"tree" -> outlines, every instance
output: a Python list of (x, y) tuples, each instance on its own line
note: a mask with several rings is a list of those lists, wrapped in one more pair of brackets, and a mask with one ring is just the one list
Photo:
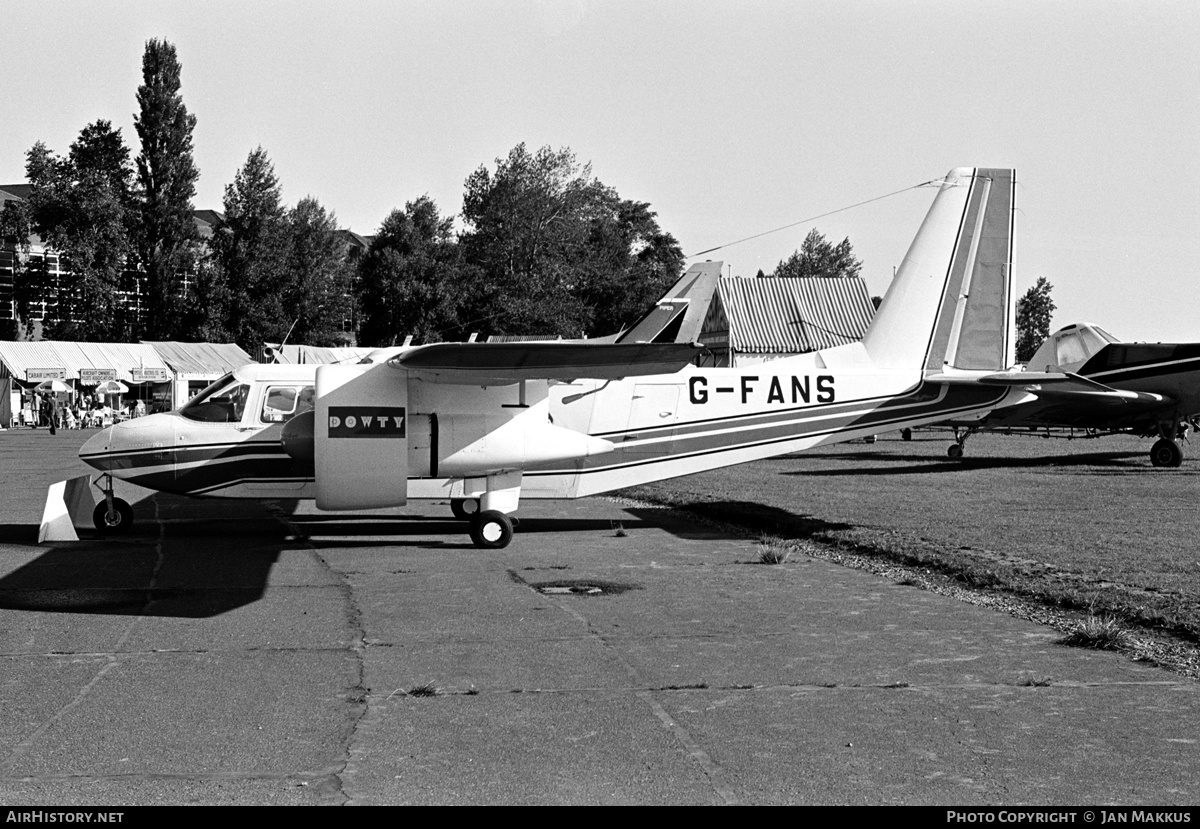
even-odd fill
[(596, 205), (596, 214), (592, 220), (587, 247), (577, 265), (584, 277), (578, 281), (576, 292), (590, 314), (583, 329), (602, 335), (614, 333), (631, 324), (679, 278), (684, 262), (682, 251), (673, 236), (662, 231), (647, 203), (619, 199), (614, 191), (607, 189)]
[(149, 338), (170, 338), (180, 323), (183, 279), (193, 269), (197, 236), (191, 203), (199, 173), (194, 163), (192, 137), (197, 119), (188, 113), (180, 94), (181, 68), (173, 44), (152, 38), (146, 45), (143, 57), (143, 83), (136, 94), (140, 112), (135, 115), (135, 125), (141, 144), (141, 151), (136, 160), (141, 202), (138, 250), (145, 273), (147, 305), (143, 323), (144, 334)]
[(434, 201), (426, 195), (406, 204), (404, 210), (395, 210), (386, 218), (359, 266), (359, 304), (363, 312), (357, 340), (361, 345), (378, 346), (394, 345), (410, 333), (419, 342), (437, 342), (452, 336), (465, 337), (470, 333), (462, 330), (458, 314), (463, 282), (458, 264), (458, 248), (452, 236), (452, 218), (442, 218)]
[(1043, 277), (1039, 277), (1036, 284), (1027, 291), (1018, 301), (1016, 307), (1016, 318), (1017, 334), (1016, 357), (1019, 362), (1028, 362), (1049, 336), (1051, 320), (1056, 307), (1050, 296), (1052, 285)]
[(339, 235), (335, 215), (325, 210), (314, 197), (305, 197), (288, 213), (286, 219), (288, 242), (287, 268), (282, 296), (285, 317), (296, 320), (288, 342), (322, 346), (337, 346), (346, 343), (341, 321), (349, 315), (350, 268), (346, 260), (346, 245)]
[(835, 246), (828, 242), (824, 236), (814, 228), (806, 237), (800, 249), (792, 254), (787, 260), (781, 261), (771, 276), (776, 277), (819, 277), (834, 278), (857, 277), (861, 269), (861, 263), (854, 255), (848, 237)]
[(216, 225), (211, 243), (214, 264), (217, 269), (215, 290), (227, 297), (224, 327), (237, 344), (250, 351), (257, 350), (264, 341), (281, 342), (286, 337), (294, 318), (286, 315), (284, 298), (287, 286), (286, 267), (289, 241), (285, 210), (281, 203), (281, 189), (266, 151), (259, 147), (252, 152), (232, 183), (226, 186), (223, 202), (224, 216)]
[(590, 165), (579, 165), (570, 149), (552, 150), (547, 146), (532, 154), (521, 143), (503, 159), (497, 159), (494, 173), (481, 165), (466, 181), (462, 218), (468, 227), (461, 239), (464, 262), (478, 269), (480, 276), (465, 299), (465, 318), (473, 321), (479, 333), (556, 334), (574, 338), (587, 331), (607, 333), (655, 300), (678, 276), (684, 259), (674, 238), (661, 231), (648, 205), (620, 199), (616, 192), (592, 177)]
[(45, 270), (25, 269), (17, 303), (28, 323), (28, 292), (55, 298), (43, 320), (43, 333), (50, 338), (89, 341), (119, 341), (131, 339), (133, 322), (118, 292), (135, 287), (124, 279), (132, 250), (131, 234), (134, 214), (132, 191), (133, 172), (124, 140), (108, 121), (101, 120), (84, 128), (64, 159), (56, 156), (40, 141), (27, 153), (26, 173), (31, 189), (26, 215), (30, 229), (40, 237), (47, 248), (59, 254), (62, 274), (52, 286)]

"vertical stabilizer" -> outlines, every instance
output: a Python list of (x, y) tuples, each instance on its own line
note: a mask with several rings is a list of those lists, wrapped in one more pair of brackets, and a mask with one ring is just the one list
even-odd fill
[(712, 301), (724, 263), (720, 261), (708, 261), (693, 264), (651, 310), (630, 329), (617, 338), (615, 342), (628, 343), (661, 343), (666, 342), (689, 343), (698, 341), (703, 324)]
[(945, 368), (1001, 370), (1011, 365), (1011, 271), (1015, 171), (1008, 169), (956, 168), (946, 176), (863, 341), (875, 365), (886, 368), (921, 368), (940, 372)]

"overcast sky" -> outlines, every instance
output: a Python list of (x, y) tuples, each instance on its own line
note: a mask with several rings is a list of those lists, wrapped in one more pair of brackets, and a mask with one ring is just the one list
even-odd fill
[(220, 209), (224, 189), (257, 145), (268, 151), (288, 204), (313, 195), (348, 228), (371, 235), (391, 210), (428, 193), (445, 215), (459, 212), (465, 177), (517, 145), (568, 147), (623, 198), (648, 202), (688, 254), (899, 191), (896, 195), (703, 256), (725, 261), (734, 276), (769, 270), (798, 247), (813, 225), (833, 242), (849, 236), (873, 294), (883, 293), (933, 197), (932, 188), (906, 189), (963, 165), (1017, 168), (1016, 287), (1021, 294), (1043, 275), (1054, 285), (1055, 326), (1090, 320), (1129, 340), (1200, 341), (1200, 7), (1192, 0), (991, 2), (875, 0), (760, 2), (602, 2), (598, 0), (507, 2), (29, 2), (0, 1), (4, 38), (0, 110), (0, 184), (24, 181), (24, 154), (38, 139), (62, 154), (84, 126), (101, 118), (115, 123), (136, 155), (133, 115), (145, 41), (161, 37), (175, 44), (183, 67), (183, 101), (198, 120), (193, 143), (201, 175), (195, 207)]

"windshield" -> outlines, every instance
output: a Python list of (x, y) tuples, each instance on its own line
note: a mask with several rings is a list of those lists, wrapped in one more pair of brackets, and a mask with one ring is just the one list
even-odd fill
[(207, 387), (179, 410), (180, 415), (191, 420), (203, 422), (241, 422), (249, 390), (249, 385), (235, 379), (232, 372)]

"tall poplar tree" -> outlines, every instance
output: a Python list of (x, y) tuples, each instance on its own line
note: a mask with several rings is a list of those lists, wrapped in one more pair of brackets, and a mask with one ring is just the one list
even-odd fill
[(139, 253), (146, 280), (146, 307), (142, 322), (143, 334), (148, 339), (173, 337), (182, 313), (182, 286), (193, 267), (198, 236), (192, 213), (192, 203), (199, 174), (194, 162), (192, 136), (196, 123), (196, 117), (189, 114), (180, 94), (181, 67), (173, 44), (153, 38), (146, 45), (143, 57), (143, 83), (136, 94), (140, 112), (135, 115), (135, 127), (141, 142), (141, 151), (136, 160), (142, 202), (139, 231)]
[(286, 306), (289, 239), (286, 210), (281, 202), (281, 188), (266, 151), (259, 147), (252, 151), (232, 183), (226, 186), (223, 203), (224, 217), (215, 228), (211, 242), (213, 256), (228, 297), (228, 317), (225, 327), (238, 344), (252, 353), (266, 341), (278, 343), (284, 339), (296, 318)]

